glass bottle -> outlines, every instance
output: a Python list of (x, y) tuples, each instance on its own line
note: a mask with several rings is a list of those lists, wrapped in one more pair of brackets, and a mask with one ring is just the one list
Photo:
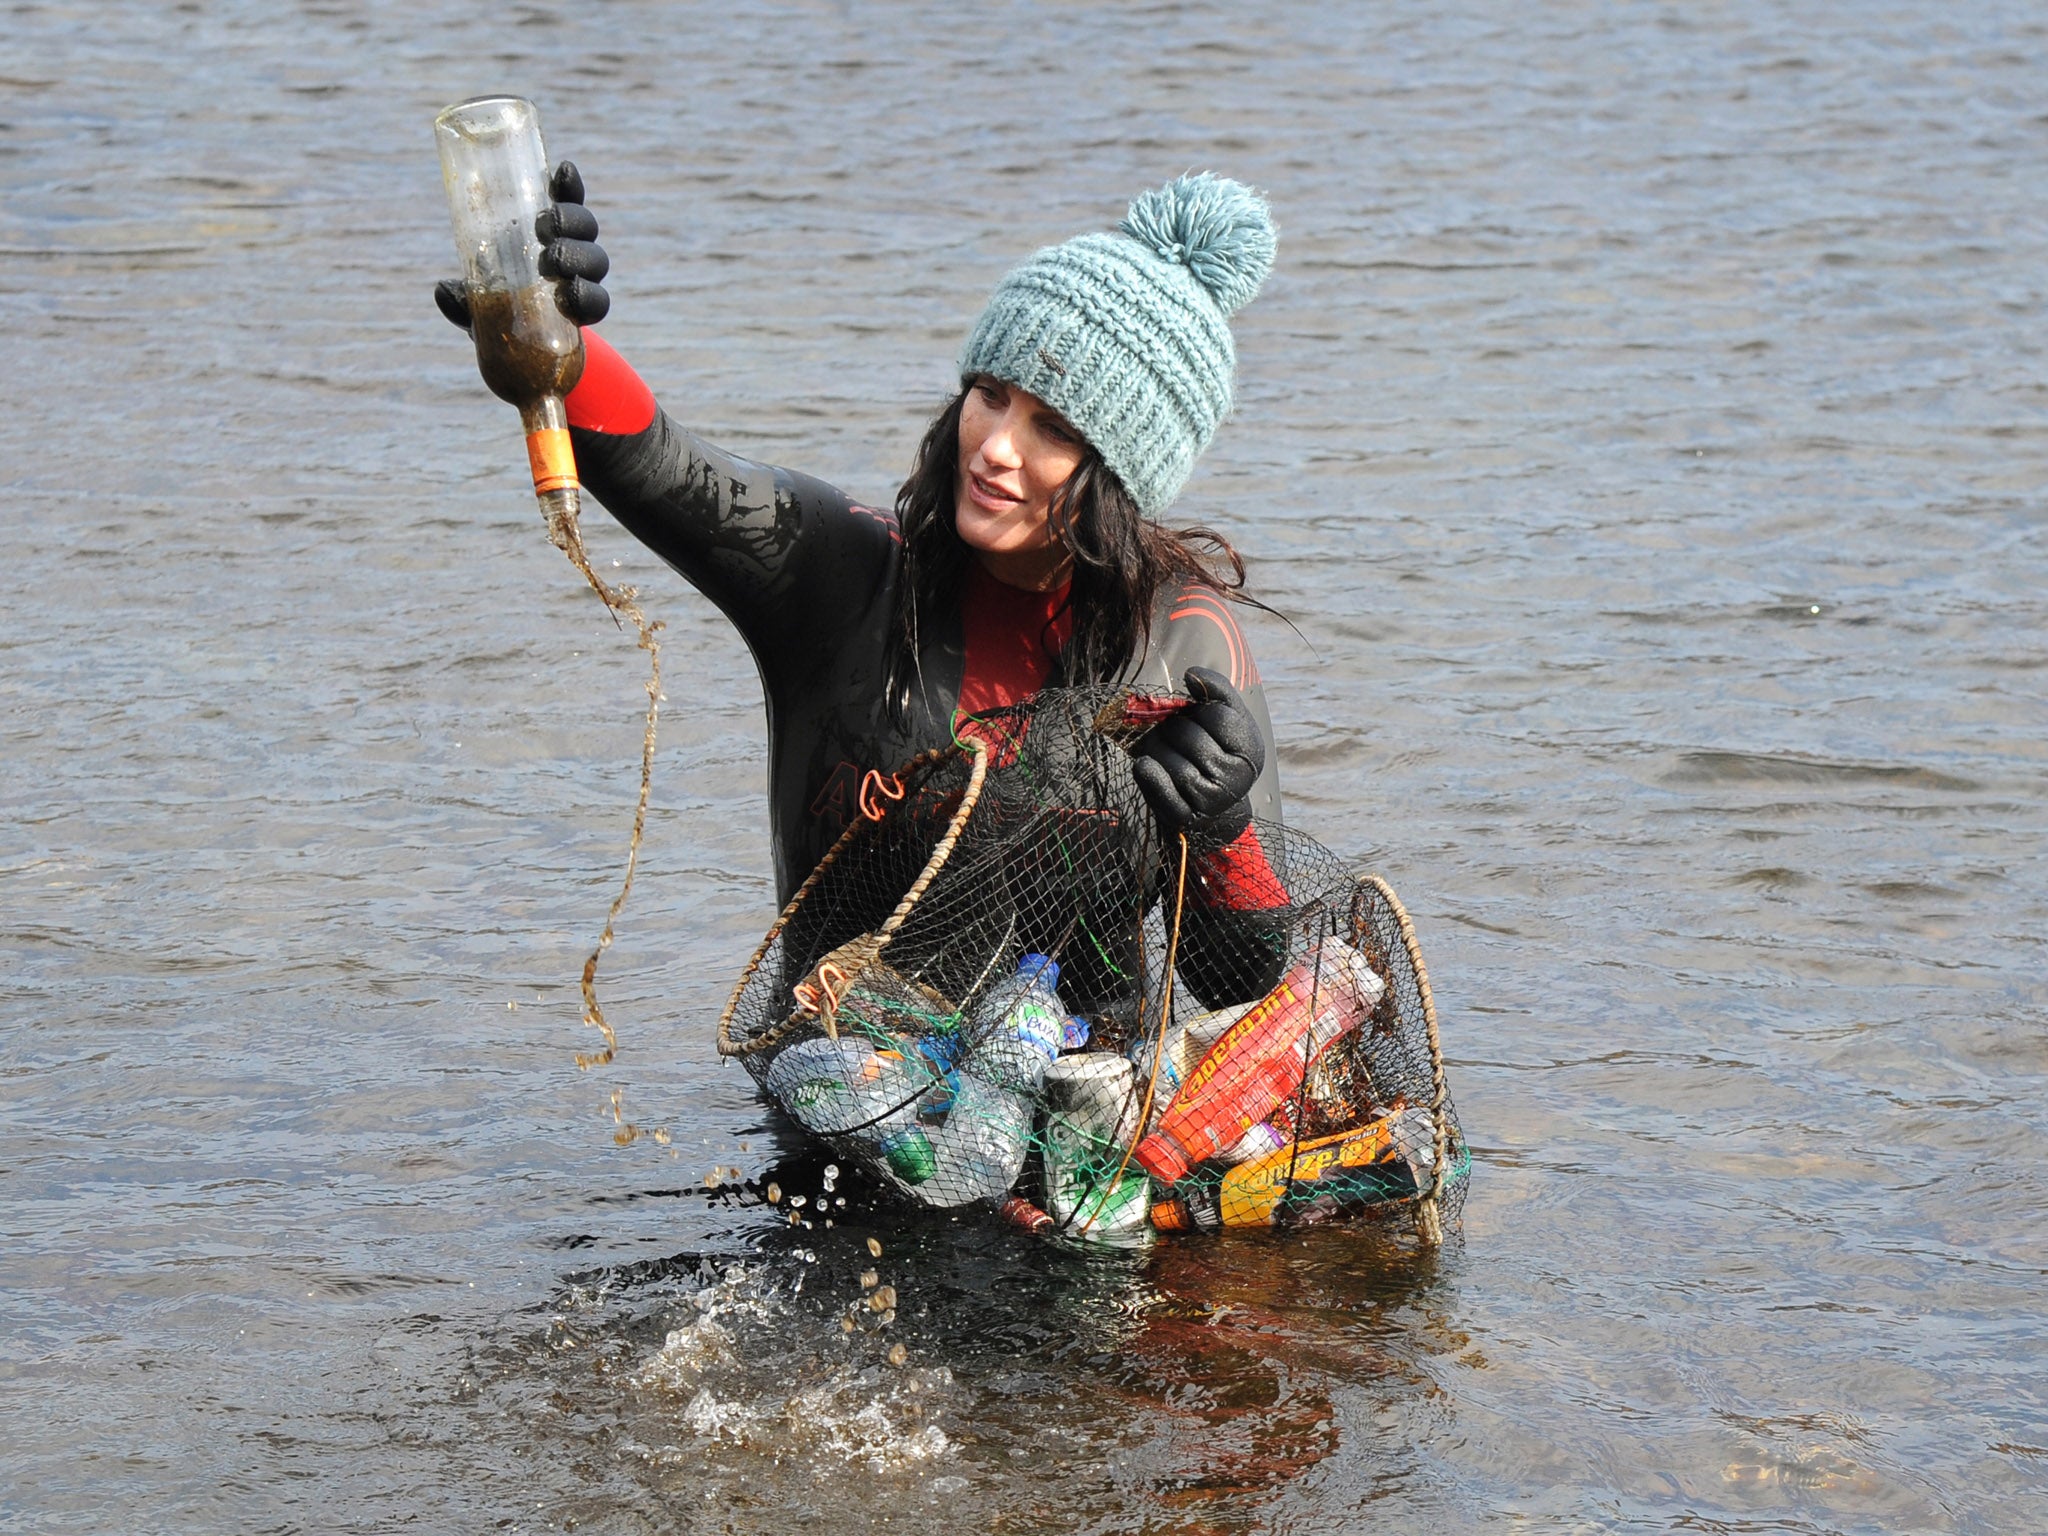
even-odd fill
[(480, 373), (490, 390), (520, 410), (536, 494), (552, 528), (578, 512), (578, 484), (563, 400), (584, 371), (584, 351), (580, 329), (557, 306), (554, 281), (541, 275), (538, 219), (553, 206), (547, 161), (535, 105), (515, 96), (473, 98), (446, 108), (435, 118), (435, 135), (468, 298)]

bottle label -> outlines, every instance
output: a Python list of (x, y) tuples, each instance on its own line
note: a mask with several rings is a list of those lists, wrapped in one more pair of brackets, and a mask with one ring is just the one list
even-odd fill
[(559, 490), (577, 488), (579, 484), (569, 432), (563, 428), (543, 428), (527, 434), (526, 441), (535, 492), (541, 496)]

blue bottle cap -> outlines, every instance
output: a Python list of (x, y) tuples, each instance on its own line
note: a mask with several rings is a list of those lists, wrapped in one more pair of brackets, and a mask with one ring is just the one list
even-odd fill
[(1059, 964), (1050, 957), (1040, 953), (1030, 952), (1020, 957), (1017, 969), (1018, 975), (1049, 990), (1056, 989), (1060, 972)]

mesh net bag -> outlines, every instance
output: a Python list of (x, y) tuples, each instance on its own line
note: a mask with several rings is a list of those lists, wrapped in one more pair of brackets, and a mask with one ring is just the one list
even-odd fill
[(1427, 973), (1408, 918), (1384, 880), (1355, 874), (1310, 837), (1263, 821), (1224, 845), (1195, 836), (1163, 839), (1131, 773), (1130, 745), (1187, 700), (1108, 689), (1056, 689), (967, 723), (955, 743), (863, 783), (859, 814), (783, 911), (739, 979), (719, 1025), (719, 1042), (795, 1120), (911, 1200), (931, 1207), (987, 1206), (1024, 1225), (1090, 1241), (1144, 1243), (1161, 1231), (1278, 1225), (1357, 1217), (1410, 1220), (1427, 1246), (1456, 1224), (1471, 1161), (1447, 1090)]

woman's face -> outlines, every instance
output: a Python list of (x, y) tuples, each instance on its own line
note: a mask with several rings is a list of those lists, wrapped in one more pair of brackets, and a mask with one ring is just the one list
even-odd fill
[(960, 415), (955, 519), (957, 532), (993, 576), (1009, 585), (1036, 591), (1052, 587), (1065, 573), (1071, 559), (1050, 528), (1050, 507), (1053, 496), (1080, 464), (1087, 450), (1080, 436), (1054, 408), (1019, 387), (981, 375), (969, 386)]

